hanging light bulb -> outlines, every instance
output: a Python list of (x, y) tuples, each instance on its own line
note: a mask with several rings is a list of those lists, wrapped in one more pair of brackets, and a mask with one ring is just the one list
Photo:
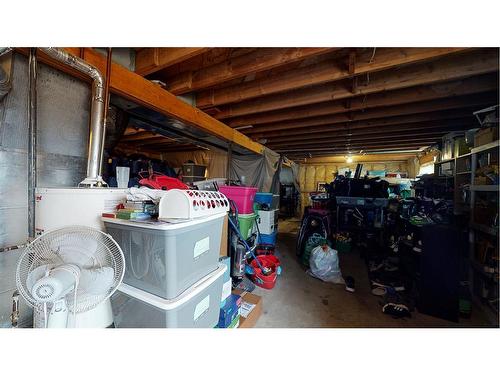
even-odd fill
[(351, 155), (347, 155), (346, 158), (346, 162), (348, 163), (352, 163), (353, 161), (353, 159)]

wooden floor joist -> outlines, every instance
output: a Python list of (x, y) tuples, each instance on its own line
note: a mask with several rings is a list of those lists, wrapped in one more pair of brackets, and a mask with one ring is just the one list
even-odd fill
[(372, 75), (366, 79), (364, 84), (358, 84), (354, 93), (341, 82), (317, 86), (294, 91), (246, 101), (238, 104), (220, 107), (220, 112), (213, 116), (218, 119), (222, 119), (302, 106), (365, 95), (446, 81), (455, 80), (493, 72), (498, 70), (498, 50), (492, 49), (448, 58), (429, 63), (406, 67), (393, 71), (386, 71)]
[[(182, 101), (156, 84), (148, 80), (116, 63), (113, 63), (111, 71), (110, 90), (114, 93), (162, 114), (173, 117), (189, 125), (191, 125), (229, 142), (232, 142), (247, 149), (257, 153), (262, 153), (263, 149), (262, 145), (253, 141), (248, 137), (229, 127), (198, 109)], [(105, 72), (106, 58), (102, 55), (94, 50), (86, 47), (83, 52), (83, 58), (102, 72)]]
[(350, 107), (346, 106), (345, 100), (338, 100), (322, 103), (300, 108), (262, 113), (229, 119), (223, 121), (231, 127), (239, 127), (291, 120), (296, 120), (311, 117), (321, 116), (380, 107), (392, 106), (402, 104), (419, 102), (451, 97), (476, 94), (489, 91), (496, 91), (498, 88), (498, 74), (489, 74), (471, 78), (426, 86), (421, 86), (380, 93), (354, 98), (350, 101)]
[(228, 87), (200, 92), (197, 96), (197, 107), (204, 108), (247, 100), (264, 95), (275, 94), (308, 86), (332, 82), (363, 74), (376, 72), (412, 63), (422, 62), (456, 53), (467, 51), (467, 48), (404, 48), (398, 49), (386, 48), (378, 52), (374, 59), (370, 62), (371, 51), (366, 52), (363, 56), (353, 60), (350, 53), (350, 62), (346, 68), (341, 64), (329, 60), (301, 68), (291, 70), (283, 74), (252, 81)]

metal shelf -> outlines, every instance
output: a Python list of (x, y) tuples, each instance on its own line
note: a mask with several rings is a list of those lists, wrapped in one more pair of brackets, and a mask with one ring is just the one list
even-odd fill
[(454, 174), (459, 175), (464, 175), (469, 174), (470, 176), (471, 172), (472, 171), (465, 171), (463, 172), (457, 172)]
[(471, 153), (466, 153), (468, 154), (464, 154), (456, 157), (455, 159), (465, 158), (466, 157), (471, 156)]
[(500, 146), (500, 140), (496, 140), (496, 141), (474, 148), (471, 150), (471, 154), (479, 153), (490, 149), (495, 148)]

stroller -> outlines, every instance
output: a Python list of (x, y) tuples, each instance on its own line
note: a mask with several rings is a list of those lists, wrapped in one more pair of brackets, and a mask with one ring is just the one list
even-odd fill
[(299, 233), (297, 237), (296, 254), (300, 259), (304, 252), (308, 239), (314, 235), (317, 236), (319, 235), (326, 239), (331, 237), (332, 231), (331, 233), (332, 216), (330, 211), (325, 209), (321, 209), (307, 208), (304, 214)]

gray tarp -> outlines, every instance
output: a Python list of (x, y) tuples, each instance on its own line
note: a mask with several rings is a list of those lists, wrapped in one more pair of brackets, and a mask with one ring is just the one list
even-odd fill
[(265, 147), (262, 155), (232, 155), (231, 172), (230, 180), (240, 180), (244, 185), (257, 187), (261, 192), (268, 192), (279, 193), (279, 177), (279, 173), (281, 162), (280, 155)]

